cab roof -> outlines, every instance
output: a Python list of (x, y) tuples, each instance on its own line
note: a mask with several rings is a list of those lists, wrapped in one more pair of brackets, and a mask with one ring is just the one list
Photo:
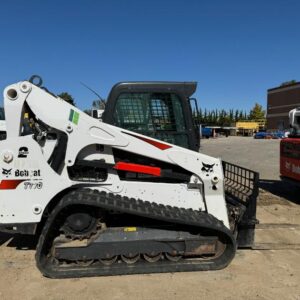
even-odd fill
[(126, 82), (120, 82), (114, 85), (110, 93), (113, 94), (127, 91), (128, 92), (171, 92), (183, 94), (184, 96), (189, 97), (195, 93), (197, 86), (197, 82), (183, 82), (161, 81), (130, 81)]

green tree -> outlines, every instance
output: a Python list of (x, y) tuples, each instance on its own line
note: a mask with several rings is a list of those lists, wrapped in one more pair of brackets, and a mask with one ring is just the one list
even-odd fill
[(215, 123), (218, 124), (219, 120), (219, 113), (218, 109), (215, 109)]
[(280, 86), (285, 86), (294, 84), (298, 81), (294, 80), (290, 80), (290, 81), (283, 82)]
[(230, 109), (229, 111), (225, 111), (225, 114), (223, 124), (220, 125), (224, 126), (230, 126), (231, 123), (230, 118), (231, 118), (230, 115)]
[(199, 123), (203, 123), (203, 117), (202, 110), (200, 107), (198, 119)]
[(214, 109), (210, 110), (206, 109), (202, 110), (200, 108), (200, 122), (203, 124), (215, 125), (220, 126), (230, 126), (232, 123), (245, 120), (249, 120), (249, 115), (248, 111), (244, 110), (232, 109), (224, 110), (226, 109)]
[(212, 124), (212, 112), (210, 111), (208, 111), (208, 123), (211, 124)]
[(76, 106), (74, 98), (70, 94), (66, 92), (63, 92), (57, 95), (61, 98), (70, 104), (74, 106)]
[(226, 116), (227, 114), (225, 110), (223, 108), (221, 111), (220, 109), (219, 116), (219, 122), (218, 122), (219, 124), (217, 125), (222, 126), (225, 124), (226, 120)]
[(264, 119), (265, 117), (265, 109), (264, 111), (262, 106), (263, 105), (261, 105), (257, 103), (256, 102), (254, 106), (251, 110), (249, 115), (249, 119), (254, 120)]
[(234, 119), (235, 122), (238, 122), (239, 120), (239, 111), (240, 110), (236, 109)]
[(240, 110), (239, 115), (239, 121), (243, 120), (244, 117), (243, 112), (244, 111)]
[(216, 114), (215, 110), (212, 110), (212, 122), (213, 124), (217, 124), (217, 121)]
[(206, 109), (204, 110), (203, 123), (207, 123), (207, 110)]
[(235, 110), (231, 109), (229, 111), (229, 122), (230, 124), (234, 122), (234, 111)]

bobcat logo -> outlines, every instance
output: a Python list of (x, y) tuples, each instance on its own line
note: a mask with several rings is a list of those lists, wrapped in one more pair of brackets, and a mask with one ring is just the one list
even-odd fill
[(2, 175), (5, 175), (7, 178), (10, 174), (11, 176), (11, 173), (12, 169), (6, 169), (2, 168)]
[(211, 164), (206, 164), (202, 162), (203, 167), (202, 168), (201, 170), (206, 172), (209, 173), (213, 172), (213, 168), (215, 164), (209, 165)]

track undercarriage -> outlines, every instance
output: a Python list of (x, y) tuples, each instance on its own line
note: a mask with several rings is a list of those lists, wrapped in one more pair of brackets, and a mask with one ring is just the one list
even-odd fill
[[(72, 192), (64, 197), (52, 212), (43, 229), (37, 248), (36, 259), (38, 267), (44, 275), (55, 278), (126, 274), (188, 271), (221, 269), (228, 265), (234, 256), (236, 247), (235, 240), (231, 232), (219, 221), (212, 216), (202, 212), (152, 204), (138, 200), (98, 192), (86, 189)], [(81, 216), (75, 212), (80, 210)], [(83, 214), (82, 207), (86, 207)]]

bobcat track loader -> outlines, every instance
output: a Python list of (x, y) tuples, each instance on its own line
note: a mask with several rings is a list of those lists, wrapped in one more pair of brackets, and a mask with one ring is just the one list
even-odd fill
[[(218, 159), (145, 136), (141, 134), (100, 122), (67, 103), (47, 90), (28, 81), (24, 81), (8, 86), (4, 91), (4, 102), (7, 137), (0, 142), (0, 231), (37, 235), (36, 258), (37, 267), (47, 277), (56, 278), (145, 273), (211, 270), (223, 269), (234, 258), (237, 247), (251, 247), (254, 237), (258, 173), (224, 162)], [(23, 121), (26, 114), (30, 126)]]

